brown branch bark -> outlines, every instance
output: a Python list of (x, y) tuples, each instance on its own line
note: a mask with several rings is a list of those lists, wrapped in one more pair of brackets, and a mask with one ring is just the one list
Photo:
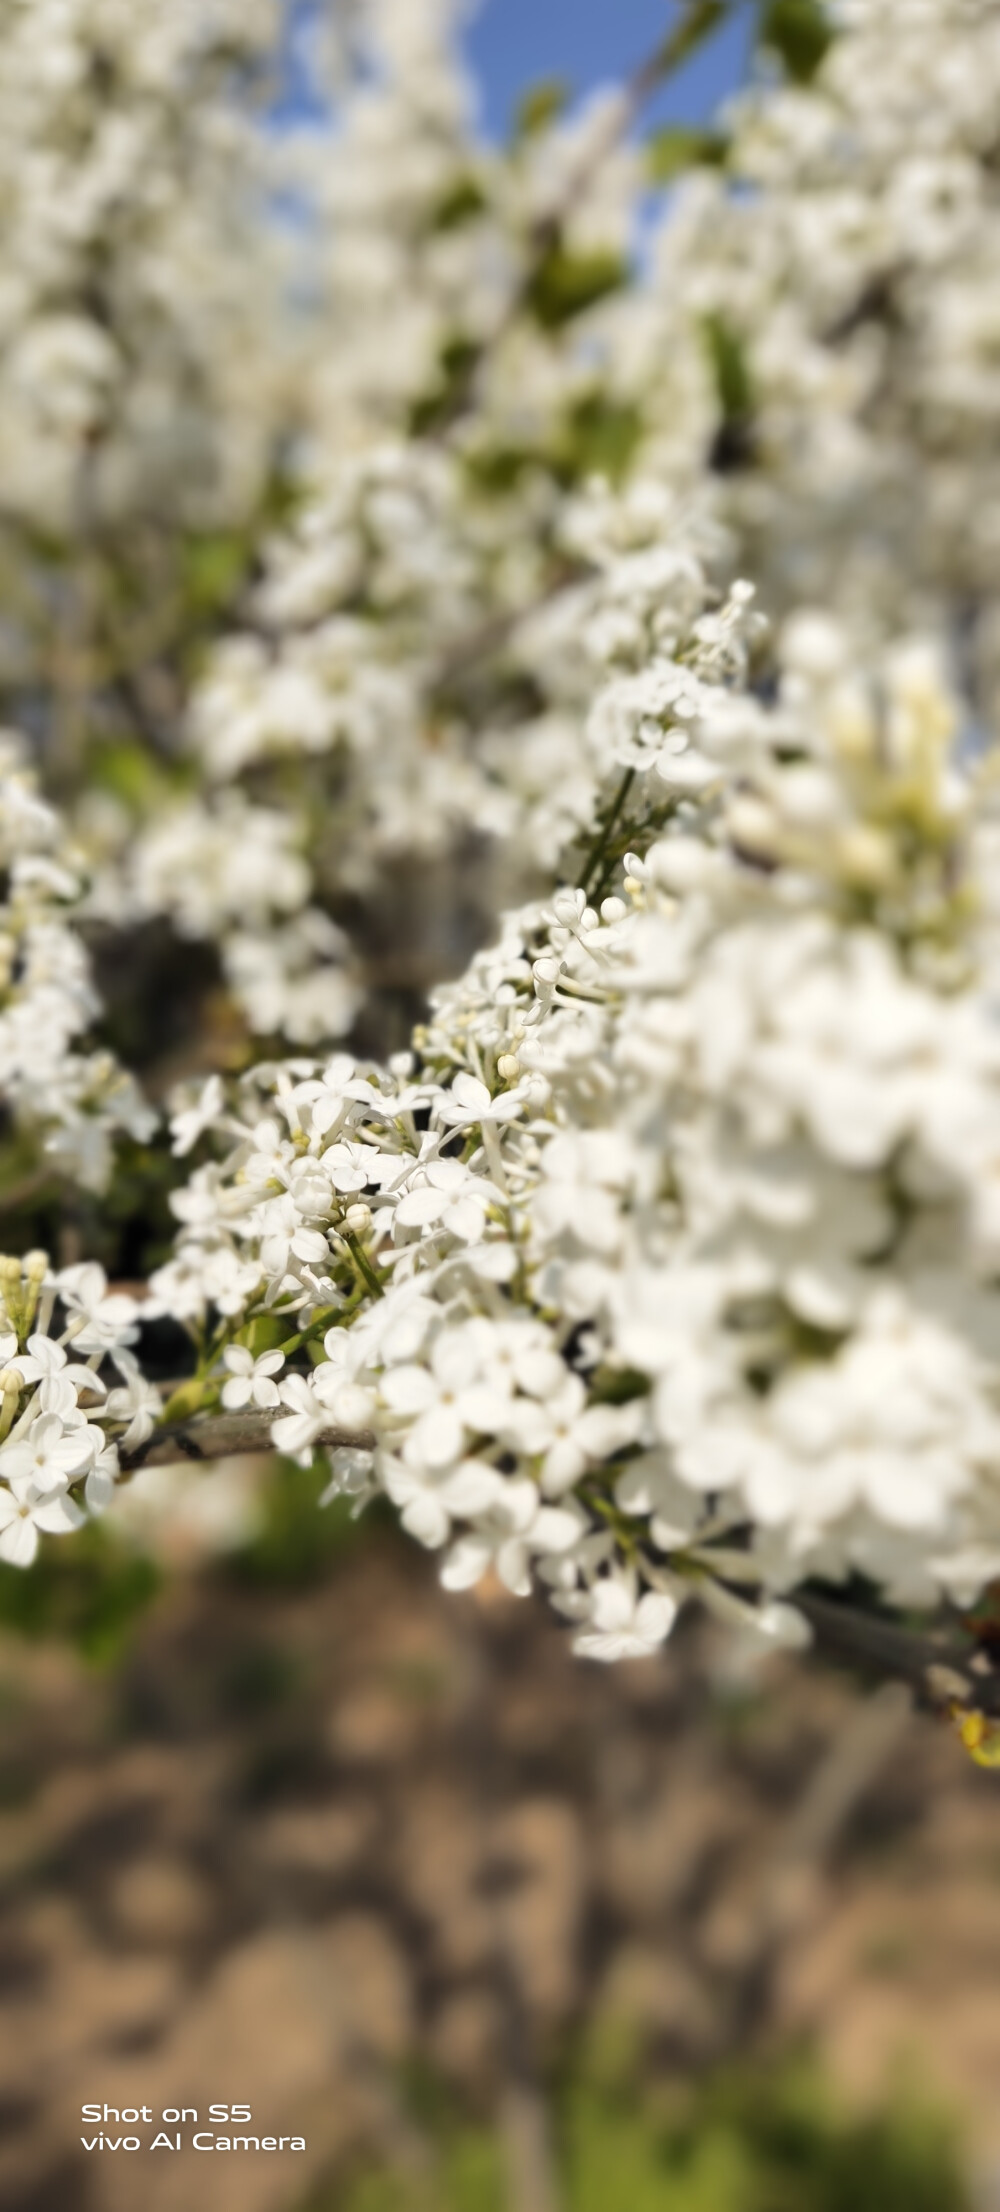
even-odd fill
[(899, 1681), (908, 1685), (920, 1705), (939, 1711), (954, 1702), (991, 1715), (1000, 1713), (1000, 1667), (988, 1649), (976, 1640), (957, 1615), (947, 1615), (920, 1628), (903, 1626), (849, 1603), (808, 1593), (796, 1593), (792, 1601), (811, 1626), (817, 1651), (824, 1659), (886, 1681)]
[[(142, 1466), (168, 1464), (184, 1458), (212, 1462), (222, 1458), (266, 1453), (276, 1450), (271, 1437), (271, 1418), (267, 1413), (243, 1412), (213, 1414), (158, 1428), (146, 1443), (120, 1455), (123, 1471), (134, 1472)], [(317, 1437), (317, 1445), (325, 1448), (343, 1446), (370, 1450), (375, 1444), (370, 1432), (347, 1432), (332, 1426)]]

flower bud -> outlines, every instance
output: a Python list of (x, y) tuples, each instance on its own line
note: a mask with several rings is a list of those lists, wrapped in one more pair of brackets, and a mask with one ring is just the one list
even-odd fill
[(836, 859), (843, 875), (852, 883), (861, 887), (874, 889), (886, 887), (892, 881), (894, 862), (892, 842), (882, 831), (868, 824), (857, 823), (835, 842)]

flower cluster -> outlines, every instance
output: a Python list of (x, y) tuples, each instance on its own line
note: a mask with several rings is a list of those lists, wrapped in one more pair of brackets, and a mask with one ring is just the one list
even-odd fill
[[(159, 1395), (145, 1382), (133, 1353), (139, 1310), (131, 1296), (108, 1292), (103, 1270), (92, 1262), (53, 1271), (44, 1252), (29, 1252), (23, 1260), (0, 1255), (0, 1560), (24, 1569), (35, 1559), (40, 1532), (64, 1535), (108, 1509), (119, 1472), (119, 1443), (128, 1452), (148, 1440), (160, 1408)], [(109, 1364), (116, 1379), (109, 1385), (105, 1370)]]
[[(1000, 1040), (997, 1035), (996, 815), (953, 754), (958, 705), (930, 648), (904, 641), (863, 678), (834, 624), (812, 618), (787, 631), (782, 679), (770, 705), (720, 673), (740, 664), (745, 594), (701, 623), (714, 678), (663, 652), (644, 673), (616, 678), (595, 701), (588, 743), (625, 774), (599, 820), (581, 884), (509, 917), (500, 941), (438, 995), (416, 1052), (380, 1074), (347, 1059), (253, 1071), (233, 1114), (217, 1086), (177, 1120), (179, 1148), (215, 1127), (233, 1143), (176, 1197), (182, 1245), (153, 1292), (196, 1327), (247, 1339), (266, 1315), (277, 1346), (312, 1360), (280, 1380), (275, 1442), (305, 1455), (332, 1432), (375, 1445), (369, 1471), (357, 1448), (334, 1452), (334, 1483), (385, 1488), (415, 1536), (444, 1551), (445, 1583), (473, 1582), (490, 1562), (515, 1591), (538, 1579), (579, 1627), (579, 1649), (609, 1657), (661, 1641), (689, 1587), (773, 1635), (797, 1632), (786, 1598), (804, 1580), (862, 1573), (896, 1603), (969, 1596), (1000, 1570), (998, 1335)], [(632, 839), (622, 878), (607, 858), (622, 835)]]
[[(573, 116), (541, 103), (502, 150), (484, 142), (457, 49), (456, 0), (376, 0), (334, 7), (312, 26), (309, 116), (260, 129), (260, 104), (281, 84), (275, 9), (220, 1), (152, 26), (111, 0), (10, 1), (4, 149), (12, 239), (0, 397), (11, 541), (0, 663), (15, 691), (49, 667), (88, 667), (87, 700), (46, 699), (75, 782), (86, 781), (91, 726), (129, 734), (141, 756), (186, 754), (169, 788), (132, 759), (114, 806), (89, 800), (74, 819), (120, 927), (149, 915), (219, 943), (223, 975), (250, 1031), (311, 1047), (350, 1028), (392, 871), (401, 903), (393, 934), (414, 941), (429, 868), (457, 887), (422, 956), (421, 983), (511, 900), (559, 872), (596, 795), (580, 740), (593, 688), (592, 651), (642, 667), (648, 572), (707, 551), (754, 580), (772, 617), (833, 605), (862, 658), (919, 627), (954, 656), (974, 727), (993, 711), (996, 684), (995, 113), (1000, 65), (991, 0), (804, 2), (812, 52), (783, 80), (766, 67), (691, 155), (657, 222), (643, 207), (649, 164), (628, 134), (629, 98), (607, 93)], [(244, 845), (262, 861), (248, 920), (222, 846)], [(80, 555), (39, 579), (38, 516)], [(331, 931), (331, 915), (360, 939), (356, 961)], [(406, 903), (396, 861), (418, 868)]]
[(255, 372), (245, 274), (233, 257), (246, 235), (261, 135), (231, 95), (234, 85), (261, 67), (278, 29), (279, 12), (266, 0), (208, 0), (154, 15), (116, 0), (4, 0), (0, 14), (5, 60), (0, 100), (0, 187), (5, 223), (5, 272), (0, 297), (0, 447), (6, 527), (16, 518), (75, 536), (123, 513), (148, 511), (151, 497), (169, 510), (217, 517), (230, 511), (265, 466), (271, 357)]
[(135, 1083), (106, 1050), (81, 1051), (80, 1042), (100, 1012), (85, 946), (72, 921), (79, 921), (84, 888), (78, 863), (56, 814), (41, 798), (20, 738), (0, 732), (0, 864), (6, 884), (0, 910), (0, 1095), (13, 1126), (23, 1172), (31, 1172), (35, 1153), (91, 1190), (104, 1189), (110, 1172), (113, 1138), (122, 1131), (140, 1139), (150, 1135), (155, 1118)]
[[(103, 775), (72, 816), (95, 867), (90, 912), (211, 942), (244, 1021), (242, 1075), (181, 1086), (172, 1123), (179, 1237), (143, 1308), (187, 1329), (196, 1362), (168, 1414), (330, 1457), (330, 1491), (387, 1495), (457, 1588), (493, 1569), (513, 1592), (541, 1587), (597, 1659), (656, 1649), (688, 1592), (772, 1642), (803, 1636), (802, 1586), (855, 1580), (888, 1606), (966, 1604), (1000, 1574), (1000, 828), (992, 750), (1000, 694), (997, 250), (1000, 32), (992, 0), (804, 0), (781, 73), (782, 10), (763, 11), (773, 61), (685, 157), (688, 172), (639, 226), (648, 169), (624, 92), (569, 118), (542, 102), (502, 151), (482, 144), (456, 55), (453, 0), (365, 0), (313, 26), (323, 128), (254, 130), (231, 66), (268, 50), (270, 11), (179, 10), (168, 32), (119, 22), (115, 0), (44, 0), (57, 64), (40, 72), (26, 10), (14, 2), (14, 234), (32, 282), (1, 300), (0, 428), (43, 488), (49, 526), (95, 539), (69, 590), (34, 593), (60, 624), (44, 733), (54, 775), (79, 794), (99, 725)], [(9, 1000), (0, 1020), (13, 1111), (98, 1180), (112, 1114), (74, 1043), (94, 1011), (82, 952), (57, 912), (77, 896), (50, 818), (12, 759), (7, 775)], [(74, 1483), (104, 1502), (103, 1417), (148, 1425), (155, 1403), (118, 1335), (114, 1391), (42, 1349), (52, 1309), (81, 1350), (73, 1270), (50, 1278), (34, 1257), (10, 1288), (9, 1557), (28, 1557), (32, 1526), (72, 1520)], [(145, 546), (143, 575), (176, 624), (118, 650), (136, 589), (114, 517), (150, 498), (154, 449), (167, 457), (169, 558)], [(410, 1049), (383, 1064), (343, 1049), (388, 943), (397, 994), (444, 973)], [(251, 306), (229, 249), (264, 178), (294, 220), (263, 227), (260, 349), (239, 344)], [(83, 165), (77, 237), (53, 146)], [(39, 458), (31, 408), (63, 426)], [(674, 181), (672, 134), (653, 154)]]
[(1000, 24), (991, 0), (830, 0), (816, 16), (818, 66), (795, 83), (763, 77), (730, 106), (708, 163), (682, 181), (664, 214), (633, 325), (634, 376), (646, 395), (650, 447), (675, 482), (691, 470), (714, 479), (717, 510), (733, 531), (741, 563), (776, 616), (807, 603), (837, 609), (863, 651), (918, 624), (945, 635), (978, 711), (996, 713), (1000, 678), (995, 579), (1000, 509), (998, 354), (1000, 339), (1000, 176), (996, 160), (1000, 65)]
[[(606, 323), (626, 279), (641, 167), (616, 96), (575, 117), (544, 116), (504, 152), (483, 143), (455, 46), (462, 9), (451, 0), (371, 0), (291, 33), (310, 84), (310, 117), (280, 105), (284, 47), (273, 1), (176, 11), (169, 30), (135, 21), (110, 0), (28, 10), (13, 1), (8, 154), (21, 286), (10, 300), (10, 341), (0, 372), (0, 423), (16, 452), (8, 586), (0, 528), (0, 678), (18, 705), (40, 681), (54, 762), (100, 886), (101, 911), (123, 930), (152, 917), (218, 944), (223, 975), (248, 1030), (309, 1046), (350, 1026), (359, 985), (330, 915), (376, 935), (380, 872), (399, 856), (432, 863), (519, 828), (523, 793), (506, 789), (505, 753), (536, 786), (572, 754), (562, 706), (579, 692), (569, 630), (550, 674), (519, 654), (498, 670), (497, 646), (572, 568), (559, 541), (566, 480), (583, 480), (616, 422)], [(537, 303), (516, 333), (518, 410), (511, 412), (505, 324), (535, 286)], [(112, 738), (126, 755), (93, 792), (94, 751)], [(493, 870), (471, 903), (492, 922), (506, 877)], [(512, 703), (525, 687), (541, 694), (527, 730)], [(556, 210), (558, 241), (546, 260), (538, 241)], [(411, 935), (416, 892), (399, 923)], [(446, 913), (436, 939), (457, 934)]]

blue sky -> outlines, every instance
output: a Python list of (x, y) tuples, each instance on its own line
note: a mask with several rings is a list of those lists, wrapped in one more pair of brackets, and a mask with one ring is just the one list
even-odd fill
[[(484, 119), (491, 134), (504, 133), (523, 88), (541, 79), (557, 77), (568, 83), (576, 96), (597, 84), (618, 79), (646, 56), (677, 16), (669, 0), (482, 0), (467, 34), (467, 50), (481, 90)], [(745, 10), (699, 51), (681, 75), (661, 93), (650, 114), (654, 119), (698, 122), (708, 118), (719, 101), (739, 83), (746, 63), (747, 23)]]

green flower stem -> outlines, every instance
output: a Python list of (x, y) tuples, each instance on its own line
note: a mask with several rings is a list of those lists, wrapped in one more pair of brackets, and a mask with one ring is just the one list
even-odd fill
[(383, 1285), (375, 1271), (368, 1255), (355, 1237), (351, 1234), (342, 1232), (344, 1236), (344, 1241), (350, 1253), (358, 1273), (373, 1295), (380, 1298), (384, 1295)]
[(345, 1308), (325, 1308), (310, 1324), (279, 1347), (286, 1359), (307, 1344), (333, 1327), (345, 1325), (354, 1315), (362, 1302), (362, 1294), (359, 1290)]
[(597, 835), (586, 855), (578, 886), (589, 898), (592, 882), (600, 879), (601, 865), (610, 840), (619, 821), (635, 777), (635, 767), (627, 769), (604, 817)]

